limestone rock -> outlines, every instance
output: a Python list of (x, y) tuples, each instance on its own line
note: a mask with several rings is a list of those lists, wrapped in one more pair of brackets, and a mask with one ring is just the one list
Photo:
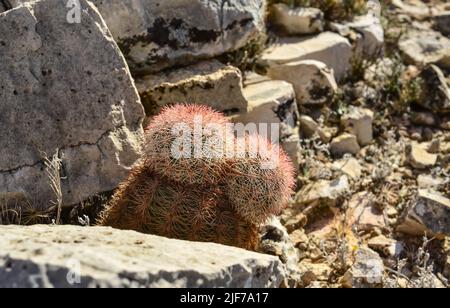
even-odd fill
[(449, 35), (450, 33), (450, 11), (446, 11), (437, 14), (433, 16), (433, 18), (435, 22), (436, 27), (441, 33), (445, 35)]
[(144, 112), (126, 63), (97, 10), (89, 1), (80, 0), (82, 23), (68, 24), (66, 19), (67, 11), (66, 4), (58, 0), (45, 0), (31, 3), (8, 11), (0, 15), (0, 137), (0, 193), (23, 193), (33, 206), (45, 208), (52, 206), (51, 201), (56, 201), (45, 170), (43, 156), (52, 157), (56, 152), (62, 160), (61, 177), (61, 187), (64, 206), (78, 203), (93, 195), (114, 189), (127, 175), (140, 155), (140, 148), (143, 136), (142, 123)]
[(279, 125), (279, 131), (272, 132), (279, 136), (273, 140), (280, 143), (283, 148), (293, 161), (295, 166), (299, 166), (300, 154), (300, 145), (298, 119), (299, 115), (295, 98), (295, 93), (291, 84), (283, 81), (276, 81), (270, 80), (259, 75), (254, 74), (246, 79), (243, 93), (245, 98), (248, 103), (248, 112), (240, 114), (232, 118), (233, 122), (248, 125), (255, 125), (258, 130), (261, 123), (270, 125), (267, 130), (268, 138), (276, 137), (272, 133), (271, 125), (275, 125)]
[(398, 9), (399, 13), (406, 14), (418, 20), (423, 20), (430, 17), (436, 13), (436, 12), (433, 8), (426, 5), (423, 1), (417, 0), (392, 0), (391, 3)]
[(341, 171), (352, 179), (356, 180), (360, 178), (362, 174), (362, 168), (360, 164), (357, 159), (353, 158), (349, 158), (345, 159), (346, 158), (339, 160), (338, 160), (333, 163), (332, 168), (334, 170), (339, 170)]
[(444, 184), (445, 182), (445, 180), (444, 179), (440, 177), (436, 177), (431, 175), (422, 174), (417, 177), (417, 183), (419, 188), (430, 188), (435, 189)]
[(324, 201), (332, 204), (339, 200), (339, 198), (343, 196), (349, 192), (350, 188), (347, 176), (343, 176), (333, 181), (321, 180), (314, 182), (303, 187), (297, 194), (295, 198), (295, 203), (298, 205), (307, 205), (316, 202)]
[(450, 68), (450, 40), (438, 32), (429, 30), (430, 31), (418, 30), (411, 30), (401, 37), (399, 44), (399, 49), (404, 55), (409, 64), (413, 64), (418, 66), (422, 66), (428, 64), (435, 64), (443, 68)]
[(333, 70), (326, 66), (326, 64), (322, 62), (314, 60), (304, 60), (302, 61), (285, 63), (271, 66), (268, 70), (267, 75), (273, 79), (283, 80), (292, 84), (296, 94), (298, 105), (310, 105), (325, 104), (331, 101), (338, 87), (334, 75)]
[(420, 144), (416, 143), (412, 143), (408, 148), (408, 160), (411, 165), (412, 166), (417, 169), (425, 169), (433, 167), (436, 164), (438, 155), (434, 154), (431, 154), (426, 151)]
[(272, 23), (284, 31), (289, 35), (312, 34), (322, 32), (324, 27), (324, 14), (320, 9), (307, 7), (292, 8), (282, 2), (271, 6), (271, 12), (270, 19)]
[(416, 200), (412, 202), (408, 209), (406, 209), (406, 213), (402, 223), (398, 228), (398, 231), (409, 234), (423, 236), (426, 232), (428, 236), (435, 236), (439, 238), (446, 236), (450, 236), (450, 199), (446, 198), (436, 191), (421, 189), (418, 193)]
[(368, 248), (363, 247), (356, 252), (355, 261), (353, 265), (349, 270), (344, 276), (343, 282), (343, 286), (349, 288), (369, 288), (382, 287), (383, 280), (384, 274), (384, 266), (383, 261), (377, 253), (372, 250)]
[(136, 85), (142, 98), (142, 102), (148, 115), (153, 115), (159, 111), (161, 107), (175, 103), (193, 103), (207, 105), (217, 110), (232, 113), (243, 112), (247, 111), (247, 101), (243, 94), (242, 76), (240, 70), (231, 66), (226, 66), (215, 60), (211, 61), (204, 61), (187, 67), (164, 71), (156, 74), (151, 74), (137, 80)]
[(145, 72), (153, 72), (176, 65), (184, 64), (199, 59), (212, 58), (219, 55), (242, 47), (250, 40), (261, 34), (264, 28), (265, 0), (232, 0), (228, 1), (216, 0), (187, 0), (165, 1), (131, 0), (93, 0), (94, 4), (98, 7), (112, 33), (122, 50), (132, 70), (138, 73)]
[(270, 67), (291, 62), (296, 62), (304, 60), (316, 60), (324, 63), (334, 70), (335, 78), (340, 81), (351, 68), (350, 60), (352, 56), (352, 47), (347, 39), (335, 33), (329, 32), (324, 32), (318, 35), (304, 38), (298, 37), (292, 37), (281, 39), (280, 42), (271, 47), (263, 53), (261, 61), (270, 68)]
[(260, 232), (261, 236), (261, 241), (259, 249), (262, 253), (278, 256), (284, 265), (285, 264), (287, 276), (286, 286), (292, 287), (296, 287), (300, 279), (300, 275), (298, 267), (299, 257), (298, 251), (294, 246), (286, 229), (281, 223), (278, 218), (272, 218), (263, 225)]
[(228, 287), (232, 288), (255, 287), (278, 287), (285, 278), (285, 269), (278, 258), (231, 247), (210, 243), (189, 242), (142, 234), (131, 231), (120, 231), (105, 227), (37, 226), (32, 227), (10, 226), (0, 226), (0, 248), (0, 287), (106, 287)]
[(439, 113), (446, 113), (450, 112), (450, 90), (448, 86), (444, 75), (442, 71), (435, 65), (428, 65), (421, 73), (419, 76), (421, 79), (421, 96), (418, 102), (420, 105), (434, 112)]
[(373, 140), (373, 125), (374, 113), (370, 109), (353, 107), (355, 108), (350, 108), (350, 112), (346, 114), (341, 117), (341, 124), (347, 132), (356, 136), (358, 141), (359, 145), (364, 146), (370, 144)]
[(355, 194), (349, 202), (349, 209), (347, 213), (347, 223), (350, 229), (354, 229), (358, 231), (370, 231), (376, 228), (380, 230), (386, 229), (387, 225), (382, 211), (376, 207), (375, 203), (376, 197), (372, 193), (368, 192), (362, 192)]
[(388, 257), (399, 257), (404, 249), (405, 249), (404, 245), (400, 242), (393, 239), (388, 238), (382, 235), (379, 235), (379, 236), (372, 238), (368, 241), (368, 247), (378, 252), (380, 252), (384, 255)]
[(313, 263), (309, 261), (302, 261), (299, 265), (302, 276), (302, 282), (305, 286), (309, 286), (313, 283), (319, 281), (323, 282), (327, 282), (333, 272), (333, 269), (325, 263)]
[(348, 133), (345, 133), (333, 139), (330, 145), (330, 149), (332, 154), (337, 157), (341, 157), (346, 154), (351, 154), (356, 155), (359, 153), (360, 149), (356, 136)]
[(304, 138), (309, 139), (314, 136), (319, 129), (319, 124), (313, 119), (309, 116), (305, 115), (301, 115), (299, 119), (300, 121), (301, 129), (301, 133)]
[(377, 57), (383, 54), (384, 36), (384, 30), (381, 21), (381, 6), (379, 1), (369, 0), (368, 3), (368, 12), (362, 16), (356, 16), (353, 21), (345, 25), (359, 34), (356, 42), (356, 52), (370, 59)]

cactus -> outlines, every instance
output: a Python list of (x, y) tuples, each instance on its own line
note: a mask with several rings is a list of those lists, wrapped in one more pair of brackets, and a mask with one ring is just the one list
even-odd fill
[(231, 170), (227, 178), (227, 190), (229, 198), (236, 212), (249, 221), (257, 223), (263, 222), (272, 215), (278, 215), (285, 206), (287, 206), (295, 184), (294, 179), (294, 169), (289, 159), (283, 150), (259, 135), (248, 135), (245, 137), (245, 152), (234, 160)]
[[(259, 239), (257, 230), (261, 222), (280, 211), (288, 203), (294, 181), (293, 168), (283, 151), (259, 136), (246, 136), (245, 142), (259, 142), (263, 151), (259, 151), (257, 156), (250, 156), (252, 147), (245, 147), (244, 155), (229, 158), (223, 154), (230, 148), (236, 148), (239, 143), (228, 126), (226, 118), (220, 114), (206, 107), (187, 105), (178, 105), (164, 109), (159, 116), (155, 117), (146, 130), (146, 137), (144, 157), (125, 182), (121, 184), (110, 203), (101, 216), (100, 225), (187, 240), (213, 242), (252, 250), (256, 250)], [(203, 133), (202, 144), (213, 141), (218, 155), (187, 158), (173, 158), (171, 148), (175, 140), (171, 127), (181, 122), (192, 128), (196, 125), (196, 116), (201, 116)], [(278, 162), (273, 169), (265, 169), (263, 164), (269, 160)], [(209, 129), (209, 123), (218, 124), (214, 134)]]
[(148, 161), (141, 164), (133, 171), (125, 182), (119, 187), (112, 200), (101, 216), (99, 224), (125, 230), (133, 230), (144, 233), (192, 241), (216, 242), (221, 244), (239, 247), (251, 250), (256, 250), (258, 243), (258, 225), (247, 222), (234, 212), (226, 196), (221, 190), (219, 186), (212, 187), (207, 189), (189, 185), (182, 185), (165, 178), (154, 172)]
[[(176, 105), (174, 106), (165, 108), (160, 115), (156, 116), (148, 127), (146, 131), (145, 153), (146, 157), (161, 174), (179, 183), (208, 185), (215, 184), (222, 179), (226, 168), (226, 163), (223, 159), (223, 154), (227, 149), (227, 143), (232, 145), (233, 137), (231, 130), (227, 129), (227, 120), (223, 115), (205, 106), (185, 105)], [(179, 152), (186, 151), (187, 157), (174, 157), (172, 150), (175, 144), (176, 139), (180, 140), (181, 135), (174, 135), (174, 129), (178, 128), (182, 129), (190, 143), (190, 149), (183, 148), (183, 144), (177, 148)], [(197, 124), (200, 129), (201, 139), (196, 139), (194, 135), (194, 131)], [(207, 155), (197, 155), (195, 149), (200, 149), (209, 150)], [(214, 124), (216, 129), (211, 129), (210, 124)]]

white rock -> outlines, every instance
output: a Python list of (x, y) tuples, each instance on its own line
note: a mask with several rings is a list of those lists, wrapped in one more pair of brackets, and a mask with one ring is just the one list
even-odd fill
[(314, 60), (302, 60), (302, 61), (273, 65), (267, 70), (267, 75), (273, 79), (282, 80), (289, 82), (294, 86), (298, 104), (303, 105), (308, 105), (325, 104), (331, 101), (338, 87), (334, 75), (333, 70), (328, 67), (325, 63)]
[(292, 8), (282, 2), (271, 6), (271, 22), (283, 30), (289, 35), (306, 34), (310, 34), (322, 32), (324, 27), (324, 14), (320, 9), (307, 7)]
[(89, 1), (80, 0), (82, 23), (69, 25), (66, 20), (67, 10), (66, 4), (58, 0), (45, 0), (33, 2), (0, 14), (0, 137), (0, 193), (11, 192), (23, 193), (33, 205), (44, 209), (53, 205), (51, 201), (56, 201), (56, 197), (50, 186), (43, 159), (44, 154), (50, 158), (57, 152), (62, 160), (61, 177), (62, 201), (64, 205), (72, 205), (80, 202), (95, 194), (115, 189), (120, 182), (125, 179), (136, 161), (140, 158), (143, 135), (142, 123), (144, 112), (137, 92), (124, 59), (97, 10)]
[(356, 253), (355, 260), (354, 264), (344, 276), (343, 282), (343, 286), (349, 288), (368, 288), (381, 287), (382, 285), (384, 274), (384, 265), (383, 261), (377, 253), (372, 250), (368, 248), (360, 248)]
[(431, 188), (435, 189), (441, 185), (442, 185), (446, 182), (445, 181), (443, 178), (439, 177), (431, 176), (433, 175), (420, 174), (417, 178), (417, 183), (419, 188)]
[(349, 113), (346, 114), (341, 117), (341, 124), (347, 132), (356, 136), (360, 146), (365, 146), (369, 144), (373, 141), (373, 125), (374, 113), (370, 109), (353, 107), (351, 108)]
[(301, 115), (299, 119), (300, 120), (301, 130), (302, 136), (307, 139), (313, 137), (318, 130), (319, 128), (319, 124), (310, 117), (306, 115)]
[(413, 64), (419, 66), (423, 66), (427, 64), (435, 64), (443, 68), (450, 68), (450, 39), (447, 38), (440, 33), (435, 31), (411, 30), (401, 37), (399, 44), (399, 49), (404, 55), (409, 64)]
[(370, 248), (376, 251), (380, 251), (385, 255), (389, 257), (399, 257), (404, 250), (404, 245), (400, 242), (393, 239), (388, 238), (382, 235), (369, 239), (368, 244), (369, 248)]
[(318, 35), (305, 38), (295, 37), (285, 38), (264, 52), (261, 58), (263, 63), (270, 67), (291, 62), (296, 62), (304, 60), (314, 60), (321, 61), (334, 70), (335, 78), (340, 81), (351, 69), (352, 46), (347, 39), (335, 33), (329, 32), (324, 32)]
[(435, 236), (439, 238), (450, 236), (450, 199), (446, 198), (436, 191), (430, 190), (420, 189), (416, 198), (406, 210), (406, 215), (397, 229), (398, 231), (409, 234), (423, 236), (426, 232), (428, 236)]
[(360, 151), (360, 147), (357, 141), (357, 140), (356, 136), (348, 133), (345, 133), (333, 139), (330, 145), (330, 149), (332, 154), (337, 157), (341, 157), (346, 154), (350, 154), (357, 155)]
[(158, 112), (160, 108), (169, 104), (178, 103), (191, 103), (207, 105), (217, 110), (230, 113), (247, 112), (248, 104), (243, 92), (242, 76), (240, 70), (231, 66), (226, 66), (215, 60), (210, 61), (204, 61), (187, 67), (164, 71), (159, 73), (148, 75), (135, 81), (137, 87), (148, 115), (152, 115)]
[[(268, 124), (267, 136), (273, 140), (280, 143), (283, 148), (288, 154), (297, 167), (300, 160), (300, 147), (298, 119), (299, 115), (295, 98), (295, 93), (291, 84), (283, 81), (273, 81), (258, 75), (253, 75), (246, 79), (243, 94), (248, 104), (248, 112), (240, 114), (232, 118), (234, 123), (241, 123), (249, 126), (254, 125), (256, 129), (260, 134), (259, 127), (260, 124)], [(275, 131), (272, 132), (272, 125), (278, 126)]]
[(295, 201), (297, 205), (305, 205), (310, 204), (314, 202), (321, 201), (325, 201), (333, 203), (343, 196), (348, 193), (350, 188), (347, 176), (343, 176), (338, 179), (333, 181), (321, 180), (311, 183), (305, 186), (297, 193)]
[(412, 167), (416, 168), (417, 169), (425, 169), (433, 167), (437, 162), (437, 160), (438, 156), (435, 154), (431, 154), (427, 152), (424, 148), (424, 147), (419, 144), (414, 142), (408, 148), (408, 160)]
[[(278, 287), (285, 278), (285, 269), (279, 258), (231, 247), (210, 243), (200, 243), (176, 240), (128, 231), (120, 231), (105, 227), (39, 226), (28, 227), (16, 226), (0, 226), (0, 279), (0, 287), (30, 287), (59, 288), (72, 287), (91, 288), (102, 287), (106, 288), (115, 287), (141, 287), (155, 288), (172, 287), (187, 288), (216, 287), (247, 288)], [(81, 270), (79, 283), (68, 279), (76, 268)]]
[(362, 168), (360, 164), (357, 159), (353, 158), (348, 158), (346, 159), (342, 159), (334, 162), (332, 166), (333, 169), (342, 171), (343, 173), (347, 175), (351, 178), (355, 180), (360, 178), (362, 174)]
[(434, 10), (428, 6), (422, 1), (418, 0), (392, 0), (391, 2), (395, 7), (399, 9), (399, 12), (409, 15), (414, 18), (419, 19), (417, 20), (422, 20), (431, 16), (435, 13), (435, 10)]
[(383, 54), (384, 40), (384, 30), (381, 21), (381, 6), (379, 1), (370, 0), (368, 3), (369, 8), (367, 14), (362, 16), (356, 16), (352, 22), (346, 24), (348, 27), (356, 31), (360, 35), (356, 43), (356, 49), (357, 53), (369, 58), (377, 57)]
[(349, 227), (357, 231), (370, 231), (376, 228), (380, 230), (384, 230), (387, 226), (383, 213), (380, 209), (377, 208), (375, 204), (376, 198), (372, 193), (368, 192), (361, 192), (356, 194), (355, 194), (349, 202), (349, 209), (347, 212), (347, 218), (346, 222)]

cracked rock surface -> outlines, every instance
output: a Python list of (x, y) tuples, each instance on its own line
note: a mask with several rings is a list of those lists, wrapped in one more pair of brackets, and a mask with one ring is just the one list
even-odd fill
[(50, 206), (53, 196), (43, 165), (43, 156), (51, 157), (57, 152), (62, 160), (62, 182), (63, 204), (68, 205), (75, 204), (96, 193), (112, 190), (127, 174), (139, 156), (143, 132), (142, 127), (143, 109), (125, 61), (96, 8), (86, 1), (82, 0), (82, 24), (68, 24), (66, 19), (67, 9), (64, 2), (56, 0), (47, 0), (29, 3), (6, 12), (0, 15), (0, 60), (0, 177), (0, 194), (7, 192), (22, 192), (34, 205), (45, 207)]
[[(49, 226), (40, 225), (31, 227), (0, 226), (0, 232), (5, 235), (0, 238), (0, 287), (220, 287), (243, 288), (278, 287), (286, 277), (285, 269), (279, 258), (231, 247), (210, 243), (189, 242), (142, 234), (131, 231), (122, 231), (101, 227)], [(80, 269), (79, 283), (72, 279), (76, 269)]]
[(264, 14), (265, 0), (238, 1), (220, 0), (178, 0), (174, 1), (146, 0), (94, 0), (93, 2), (99, 9), (114, 37), (121, 48), (132, 70), (137, 73), (144, 72), (153, 72), (176, 65), (194, 61), (198, 59), (210, 58), (241, 47), (261, 32), (264, 27)]

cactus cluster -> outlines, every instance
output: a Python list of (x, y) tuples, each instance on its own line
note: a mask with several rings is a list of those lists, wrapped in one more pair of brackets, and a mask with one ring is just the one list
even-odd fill
[[(192, 105), (177, 105), (163, 109), (161, 114), (155, 117), (147, 128), (143, 158), (124, 183), (120, 185), (110, 203), (102, 214), (99, 223), (106, 226), (186, 240), (213, 242), (253, 250), (257, 249), (259, 224), (271, 216), (279, 213), (288, 202), (293, 190), (294, 182), (293, 168), (288, 158), (281, 149), (257, 135), (246, 135), (243, 140), (235, 137), (227, 119), (221, 114), (207, 107)], [(176, 126), (182, 124), (187, 139), (197, 140), (205, 151), (199, 156), (194, 147), (188, 147), (189, 143), (179, 143), (180, 137)], [(240, 147), (240, 141), (244, 141), (243, 153), (236, 155), (226, 155)], [(182, 156), (174, 156), (174, 149), (190, 155)], [(254, 153), (255, 148), (251, 144), (259, 145), (258, 151)], [(268, 168), (267, 163), (275, 164)], [(201, 134), (197, 134), (199, 126)]]

